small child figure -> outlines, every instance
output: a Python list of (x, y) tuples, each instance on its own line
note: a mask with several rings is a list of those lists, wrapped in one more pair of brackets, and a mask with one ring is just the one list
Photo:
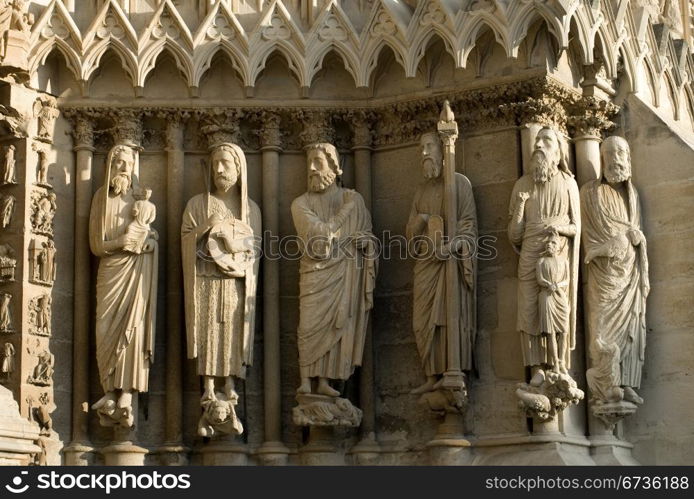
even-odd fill
[(152, 236), (154, 232), (150, 227), (156, 216), (156, 208), (154, 204), (149, 201), (152, 191), (147, 188), (138, 187), (134, 189), (133, 195), (136, 199), (132, 211), (133, 221), (129, 224), (125, 234), (126, 240), (123, 250), (138, 254), (142, 253), (143, 248), (148, 237)]
[(569, 351), (568, 344), (570, 312), (569, 296), (567, 290), (569, 283), (569, 264), (568, 259), (559, 255), (561, 247), (562, 238), (557, 233), (553, 233), (547, 238), (545, 251), (538, 261), (536, 268), (536, 275), (540, 290), (538, 298), (540, 334), (546, 336), (548, 357), (546, 362), (552, 367), (554, 372), (568, 374), (567, 364)]

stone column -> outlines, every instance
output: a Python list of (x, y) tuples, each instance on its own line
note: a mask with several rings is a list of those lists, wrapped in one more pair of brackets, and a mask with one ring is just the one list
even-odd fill
[(75, 170), (75, 208), (74, 263), (74, 313), (72, 393), (73, 398), (71, 442), (64, 452), (66, 465), (84, 465), (91, 464), (93, 460), (93, 450), (89, 438), (88, 426), (89, 392), (90, 352), (91, 318), (91, 255), (89, 245), (89, 219), (92, 194), (92, 165), (94, 149), (93, 144), (93, 125), (88, 117), (77, 115), (74, 120), (73, 136), (76, 159)]
[(165, 444), (159, 450), (161, 462), (166, 465), (187, 465), (187, 450), (182, 443), (183, 401), (182, 402), (183, 367), (184, 357), (182, 353), (182, 329), (184, 322), (182, 296), (182, 270), (180, 232), (184, 193), (184, 159), (183, 140), (184, 124), (179, 115), (165, 115), (167, 122), (166, 134), (167, 170), (167, 219), (166, 264), (167, 273), (166, 282), (166, 341)]
[[(375, 379), (373, 353), (373, 338), (372, 323), (369, 322), (366, 335), (361, 369), (359, 373), (359, 402), (363, 415), (360, 431), (360, 441), (351, 451), (357, 464), (371, 465), (378, 460), (380, 449), (376, 434)], [(355, 188), (361, 194), (368, 210), (372, 212), (372, 177), (371, 170), (372, 134), (371, 124), (366, 116), (358, 116), (353, 121), (353, 147), (355, 174)]]
[(266, 465), (285, 465), (290, 451), (282, 442), (281, 411), (280, 324), (280, 262), (278, 258), (279, 244), (279, 206), (280, 184), (279, 156), (281, 149), (280, 117), (273, 113), (264, 113), (262, 117), (260, 133), (262, 160), (262, 210), (264, 241), (266, 256), (263, 262), (263, 309), (264, 383), (264, 411), (265, 437), (263, 445), (258, 449), (259, 460)]

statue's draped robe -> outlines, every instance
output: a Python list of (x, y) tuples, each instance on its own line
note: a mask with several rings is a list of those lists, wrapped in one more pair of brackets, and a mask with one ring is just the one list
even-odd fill
[(322, 193), (307, 192), (293, 201), (291, 209), (294, 224), (301, 239), (308, 244), (300, 263), (300, 319), (297, 333), (301, 377), (322, 377), (346, 380), (351, 376), (355, 367), (361, 365), (369, 311), (373, 308), (373, 292), (377, 267), (377, 261), (374, 253), (356, 249), (356, 237), (372, 236), (371, 218), (362, 197), (357, 193), (353, 193), (354, 207), (339, 230), (334, 234), (328, 224), (342, 208), (345, 189), (333, 185)]
[(639, 246), (633, 246), (626, 235), (631, 228), (641, 230), (641, 212), (639, 198), (631, 182), (626, 182), (626, 198), (606, 182), (596, 180), (588, 183), (581, 189), (581, 198), (584, 228), (583, 239), (585, 255), (595, 248), (609, 246), (613, 256), (594, 258), (587, 267), (587, 282), (586, 303), (589, 330), (592, 337), (599, 334), (604, 342), (617, 344), (620, 352), (621, 385), (638, 388), (640, 384), (646, 341), (646, 290), (649, 286), (647, 251), (645, 240)]
[[(217, 212), (225, 219), (234, 216), (220, 200), (208, 194), (199, 194), (189, 201), (184, 212), (181, 233), (182, 254), (186, 308), (186, 326), (189, 358), (197, 358), (198, 375), (205, 376), (246, 378), (246, 368), (252, 364), (253, 341), (255, 325), (255, 306), (259, 258), (253, 268), (249, 268), (243, 278), (230, 277), (221, 272), (207, 250), (208, 233), (196, 241), (195, 228), (205, 224), (212, 213)], [(249, 224), (256, 238), (261, 237), (262, 226), (260, 208), (249, 198)]]
[[(448, 370), (448, 352), (446, 306), (446, 262), (429, 253), (427, 257), (420, 255), (415, 261), (413, 291), (413, 326), (417, 347), (427, 376), (442, 374)], [(467, 251), (457, 257), (457, 274), (456, 278), (460, 308), (457, 328), (460, 335), (460, 366), (463, 371), (471, 370), (473, 366), (473, 354), (476, 332), (476, 256)], [(443, 181), (436, 180), (422, 182), (415, 194), (407, 227), (407, 240), (424, 236), (433, 239), (428, 227), (418, 230), (417, 214), (427, 214), (431, 217), (444, 217)], [(464, 238), (466, 248), (476, 251), (477, 237), (476, 209), (471, 184), (464, 175), (456, 173), (457, 210), (456, 215), (456, 237)], [(419, 249), (426, 253), (424, 244)], [(445, 226), (445, 219), (440, 225)]]
[[(567, 353), (570, 312), (570, 306), (568, 288), (570, 280), (569, 266), (567, 258), (561, 258), (545, 256), (540, 258), (537, 265), (537, 278), (540, 285), (540, 293), (538, 301), (539, 307), (539, 322), (540, 332), (556, 336), (557, 345), (565, 344), (564, 352)], [(552, 284), (557, 285), (557, 289), (553, 291), (548, 288)], [(548, 358), (548, 364), (553, 364), (553, 359)], [(568, 359), (559, 359), (565, 361)]]
[(107, 252), (104, 246), (104, 240), (111, 241), (123, 235), (132, 219), (132, 208), (134, 201), (130, 190), (124, 195), (111, 196), (106, 204), (106, 191), (103, 186), (97, 191), (92, 202), (90, 218), (90, 244), (93, 253), (100, 258), (96, 286), (96, 353), (102, 387), (106, 391), (118, 389), (146, 392), (148, 388), (148, 376), (154, 353), (155, 319), (155, 309), (157, 289), (157, 271), (158, 249), (155, 243), (153, 252), (138, 254), (123, 251)]
[[(524, 364), (529, 367), (548, 363), (546, 337), (541, 334), (538, 297), (541, 290), (537, 281), (536, 266), (546, 247), (546, 238), (545, 227), (550, 226), (563, 226), (574, 225), (576, 234), (571, 237), (562, 237), (561, 251), (556, 257), (568, 261), (569, 268), (569, 280), (568, 293), (570, 310), (568, 347), (566, 351), (565, 366), (570, 368), (570, 351), (575, 348), (579, 247), (581, 225), (580, 216), (580, 199), (577, 184), (569, 173), (559, 170), (546, 182), (536, 184), (532, 174), (526, 174), (517, 181), (512, 192), (509, 214), (512, 219), (509, 225), (509, 238), (520, 255), (518, 267), (517, 328), (520, 333)], [(514, 220), (520, 192), (528, 192), (530, 196), (525, 205), (521, 227), (515, 227)]]

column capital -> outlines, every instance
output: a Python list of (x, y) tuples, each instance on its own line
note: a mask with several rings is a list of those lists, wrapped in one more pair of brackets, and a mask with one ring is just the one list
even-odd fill
[(282, 136), (280, 126), (281, 118), (276, 112), (270, 111), (262, 111), (259, 116), (260, 120), (260, 128), (257, 132), (260, 140), (261, 150), (281, 150), (282, 144)]
[(129, 110), (117, 110), (113, 115), (114, 127), (110, 130), (113, 137), (114, 144), (122, 144), (134, 146), (140, 148), (142, 144), (142, 123), (140, 115), (137, 111)]
[(332, 126), (331, 117), (328, 112), (320, 110), (304, 110), (299, 112), (298, 117), (303, 124), (303, 129), (300, 134), (301, 142), (304, 147), (317, 143), (332, 143), (334, 138), (334, 131)]
[(570, 131), (575, 140), (595, 139), (600, 140), (603, 134), (610, 131), (616, 126), (613, 120), (619, 111), (620, 108), (608, 101), (591, 96), (583, 96), (576, 104), (573, 108), (571, 114), (568, 118), (567, 123)]
[(92, 120), (88, 117), (81, 114), (77, 114), (72, 118), (73, 126), (72, 133), (75, 151), (84, 150), (94, 150), (94, 133)]
[(353, 134), (353, 149), (371, 149), (373, 142), (373, 124), (374, 118), (371, 113), (365, 112), (358, 112), (351, 114), (348, 118), (352, 128)]

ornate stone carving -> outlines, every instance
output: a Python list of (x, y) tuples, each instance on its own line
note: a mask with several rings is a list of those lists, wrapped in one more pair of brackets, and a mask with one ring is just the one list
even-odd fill
[(35, 297), (31, 299), (29, 307), (29, 318), (30, 328), (29, 333), (42, 336), (51, 336), (51, 322), (52, 300), (51, 295), (46, 293)]
[[(188, 203), (184, 212), (181, 232), (188, 358), (197, 359), (197, 373), (204, 379), (204, 392), (202, 398), (203, 413), (198, 426), (198, 435), (207, 436), (244, 431), (233, 410), (239, 398), (235, 390), (235, 378), (245, 379), (247, 368), (251, 365), (255, 322), (256, 289), (260, 262), (256, 242), (262, 235), (260, 208), (249, 198), (245, 155), (236, 144), (224, 143), (216, 146), (211, 153), (207, 184), (209, 191), (193, 197)], [(216, 393), (215, 378), (224, 379), (224, 393)]]
[(48, 386), (52, 384), (52, 379), (54, 371), (55, 360), (47, 345), (43, 346), (38, 338), (36, 343), (27, 347), (27, 353), (36, 359), (36, 363), (31, 374), (27, 379), (27, 383), (33, 384), (39, 386)]
[(207, 144), (210, 149), (220, 144), (229, 143), (234, 144), (238, 142), (240, 131), (240, 126), (239, 121), (240, 115), (238, 111), (233, 110), (229, 110), (225, 112), (220, 112), (203, 116), (200, 123), (200, 130), (207, 139)]
[(280, 128), (281, 118), (277, 113), (271, 112), (263, 112), (260, 116), (261, 122), (261, 126), (258, 131), (261, 147), (270, 147), (279, 148), (282, 144), (282, 133)]
[(3, 146), (3, 166), (2, 183), (3, 185), (10, 184), (15, 184), (16, 182), (15, 178), (16, 174), (15, 170), (16, 166), (15, 154), (16, 148), (14, 145)]
[(581, 190), (583, 226), (583, 239), (587, 279), (585, 294), (588, 327), (590, 338), (590, 367), (587, 372), (593, 414), (603, 420), (610, 429), (624, 416), (634, 412), (643, 400), (635, 391), (640, 385), (646, 345), (646, 301), (650, 288), (648, 273), (647, 243), (641, 227), (641, 208), (638, 194), (631, 181), (631, 161), (629, 144), (623, 138), (614, 136), (605, 140), (601, 146), (602, 166), (602, 178), (586, 183)]
[(48, 172), (49, 164), (47, 156), (47, 152), (41, 148), (36, 150), (38, 157), (38, 162), (36, 174), (36, 184), (43, 187), (52, 188), (48, 181)]
[(32, 239), (29, 246), (29, 254), (30, 282), (50, 286), (53, 284), (56, 276), (56, 262), (55, 258), (56, 250), (54, 242), (50, 239), (41, 243), (39, 239)]
[(15, 272), (17, 263), (14, 249), (8, 244), (0, 244), (0, 282), (10, 282), (15, 280)]
[(283, 19), (278, 15), (276, 14), (271, 17), (269, 25), (262, 30), (262, 37), (266, 40), (274, 41), (281, 40), (288, 40), (291, 36), (291, 31)]
[(55, 192), (48, 192), (34, 191), (31, 196), (32, 208), (31, 222), (33, 232), (46, 235), (53, 235), (53, 222), (57, 208)]
[(573, 132), (573, 136), (583, 136), (587, 135), (597, 137), (601, 137), (604, 132), (607, 132), (615, 127), (615, 123), (612, 120), (616, 115), (619, 109), (614, 105), (606, 101), (593, 97), (583, 97), (571, 110), (571, 114), (568, 118), (568, 126)]
[(0, 224), (3, 229), (7, 228), (11, 224), (15, 209), (16, 202), (16, 198), (11, 195), (3, 195), (0, 199)]
[[(154, 219), (154, 207), (145, 197), (137, 199), (141, 192), (138, 176), (136, 151), (129, 146), (119, 145), (111, 150), (107, 158), (104, 185), (97, 190), (91, 206), (89, 233), (91, 250), (100, 259), (96, 285), (96, 352), (101, 384), (105, 395), (91, 407), (99, 413), (101, 425), (107, 426), (132, 427), (135, 421), (132, 406), (133, 393), (148, 392), (149, 370), (153, 361), (156, 307), (158, 246), (156, 233), (146, 225)], [(139, 286), (131, 286), (136, 279)]]
[[(329, 385), (329, 379), (347, 380), (361, 362), (369, 313), (373, 305), (373, 292), (377, 267), (376, 250), (371, 227), (371, 217), (360, 194), (338, 186), (334, 181), (341, 172), (337, 151), (332, 144), (321, 143), (308, 146), (307, 150), (309, 191), (292, 201), (292, 218), (303, 247), (300, 269), (300, 317), (298, 331), (299, 360), (301, 384), (297, 391), (299, 397), (313, 393), (330, 398), (336, 405), (340, 393)], [(312, 386), (313, 378), (317, 378), (317, 387)], [(304, 411), (303, 404), (301, 398), (299, 411)]]
[(11, 304), (12, 296), (10, 293), (4, 292), (0, 294), (0, 333), (13, 333), (14, 331), (11, 308)]
[(357, 427), (361, 424), (362, 415), (362, 411), (351, 403), (348, 399), (317, 394), (298, 394), (297, 397), (298, 406), (294, 407), (292, 412), (294, 425), (303, 426), (334, 426)]
[(554, 419), (558, 413), (570, 405), (579, 403), (584, 397), (583, 391), (578, 388), (576, 382), (567, 374), (547, 370), (541, 384), (534, 381), (530, 383), (519, 383), (516, 392), (519, 402), (519, 407), (525, 412), (526, 416), (540, 422), (546, 422)]
[(73, 128), (72, 133), (75, 147), (92, 147), (94, 143), (94, 139), (93, 126), (92, 122), (89, 118), (82, 115), (73, 116)]
[(299, 134), (304, 147), (313, 144), (331, 142), (334, 138), (334, 131), (331, 121), (331, 117), (329, 113), (322, 111), (304, 111), (299, 113), (298, 117), (303, 124), (303, 131)]
[[(568, 169), (559, 134), (546, 126), (538, 132), (531, 160), (530, 172), (516, 182), (510, 202), (508, 233), (511, 242), (520, 255), (518, 270), (518, 305), (517, 328), (520, 334), (524, 364), (531, 368), (531, 379), (529, 385), (522, 384), (517, 392), (523, 406), (542, 420), (552, 419), (565, 403), (582, 398), (583, 393), (577, 389), (569, 374), (571, 351), (575, 348), (578, 271), (578, 255), (581, 223), (580, 218), (580, 202), (577, 185)], [(553, 398), (554, 394), (564, 401), (558, 407)], [(548, 398), (551, 408), (540, 395)]]
[(1, 367), (1, 373), (6, 381), (14, 371), (16, 363), (15, 356), (16, 350), (14, 346), (11, 342), (5, 342), (3, 349), (3, 355)]
[(60, 114), (54, 98), (49, 96), (41, 96), (35, 101), (34, 108), (34, 115), (37, 120), (37, 139), (45, 142), (52, 143), (52, 139), (55, 127), (55, 122)]
[[(406, 230), (408, 240), (412, 241), (417, 255), (414, 271), (413, 298), (413, 330), (427, 381), (411, 393), (422, 394), (437, 391), (466, 391), (464, 374), (472, 369), (476, 324), (476, 258), (477, 228), (476, 209), (471, 184), (466, 177), (454, 171), (457, 125), (447, 101), (438, 126), (439, 133), (429, 132), (421, 136), (421, 162), (424, 180), (415, 193)], [(464, 402), (467, 396), (439, 392), (438, 397), (424, 396), (421, 402), (442, 406), (459, 409), (458, 404)], [(438, 315), (445, 309), (445, 321)], [(460, 325), (451, 330), (448, 324)], [(446, 283), (442, 287), (434, 283)]]
[(25, 69), (27, 64), (26, 57), (29, 47), (29, 39), (31, 28), (34, 23), (34, 15), (30, 13), (26, 12), (26, 4), (25, 0), (0, 0), (0, 61), (5, 66), (12, 66)]

